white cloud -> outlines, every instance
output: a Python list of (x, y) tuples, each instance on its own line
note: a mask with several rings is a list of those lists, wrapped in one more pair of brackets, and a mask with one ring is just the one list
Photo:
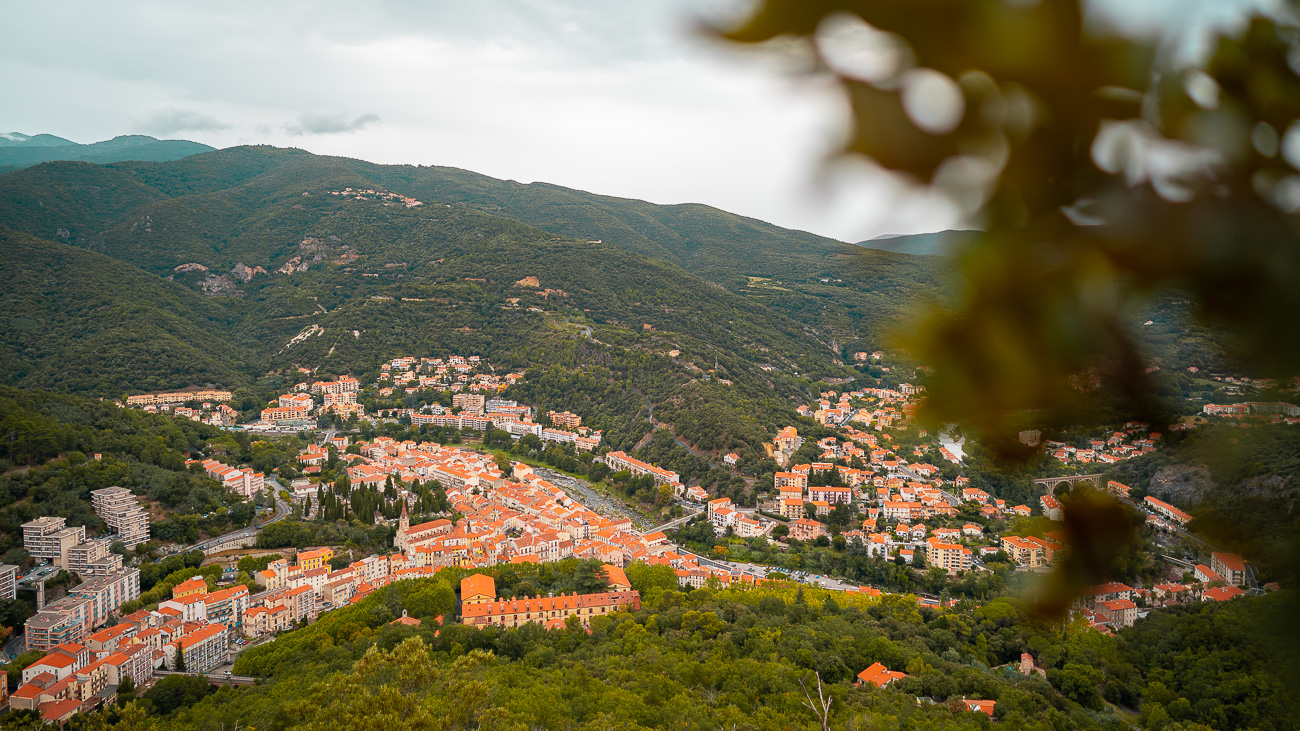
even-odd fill
[(152, 111), (134, 123), (134, 128), (139, 131), (159, 135), (169, 135), (190, 132), (211, 132), (229, 129), (231, 125), (212, 116), (196, 110), (178, 107), (166, 106)]
[(477, 0), (473, 2), (234, 2), (200, 5), (144, 0), (123, 5), (82, 2), (15, 4), (0, 27), (0, 88), (6, 89), (0, 129), (94, 141), (132, 130), (181, 136), (211, 145), (272, 144), (381, 162), (453, 166), (526, 182), (540, 181), (660, 203), (701, 202), (782, 225), (855, 241), (890, 232), (930, 230), (957, 225), (951, 206), (922, 189), (867, 165), (822, 165), (843, 137), (847, 110), (834, 89), (816, 80), (796, 81), (748, 55), (703, 38), (695, 30), (702, 15), (734, 14), (747, 0), (664, 0), (620, 4), (590, 0)]
[(355, 133), (380, 122), (379, 116), (373, 113), (367, 113), (349, 120), (347, 116), (337, 113), (328, 113), (310, 112), (299, 115), (296, 121), (283, 125), (283, 131), (292, 136)]

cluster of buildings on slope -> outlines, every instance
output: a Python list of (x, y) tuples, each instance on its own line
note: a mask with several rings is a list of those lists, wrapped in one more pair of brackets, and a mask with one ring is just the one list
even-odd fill
[[(119, 486), (92, 491), (92, 504), (97, 512), (117, 534), (89, 539), (84, 526), (67, 526), (64, 517), (42, 517), (23, 525), (24, 547), (33, 558), (79, 575), (83, 582), (70, 590), (67, 596), (40, 607), (36, 615), (28, 619), (25, 626), (27, 649), (44, 649), (69, 642), (80, 642), (94, 627), (103, 622), (124, 603), (136, 599), (140, 595), (138, 569), (123, 568), (122, 557), (110, 550), (113, 540), (121, 540), (129, 547), (149, 540), (149, 517), (139, 507), (130, 491)], [(5, 567), (0, 585), (15, 588), (16, 567)]]
[(112, 699), (123, 682), (129, 678), (136, 689), (143, 688), (161, 670), (206, 673), (227, 662), (232, 629), (238, 629), (248, 607), (249, 590), (241, 585), (210, 593), (205, 579), (197, 576), (174, 587), (171, 598), (160, 603), (156, 611), (139, 610), (98, 631), (64, 638), (56, 644), (33, 644), (29, 635), (29, 648), (45, 650), (46, 656), (22, 671), (21, 685), (10, 698), (15, 709), (36, 709), (47, 720), (59, 723), (77, 711), (93, 709)]
[[(503, 474), (494, 459), (480, 452), (430, 443), (397, 442), (383, 437), (359, 445), (360, 456), (348, 472), (351, 484), (380, 486), (392, 477), (403, 507), (394, 544), (398, 552), (385, 556), (371, 556), (331, 572), (328, 565), (333, 554), (327, 549), (299, 554), (296, 566), (279, 560), (254, 577), (267, 590), (250, 598), (240, 629), (249, 637), (272, 633), (301, 620), (312, 621), (322, 611), (354, 603), (389, 581), (428, 575), (448, 566), (472, 567), (514, 562), (558, 561), (567, 558), (594, 558), (618, 568), (632, 560), (660, 555), (670, 547), (662, 532), (644, 536), (632, 529), (630, 519), (608, 519), (590, 510), (525, 465), (515, 462), (510, 475)], [(416, 525), (409, 524), (408, 507), (417, 497), (405, 487), (415, 480), (439, 480), (454, 510), (463, 517), (455, 523), (443, 518)], [(314, 447), (303, 454), (315, 460), (321, 453)], [(320, 496), (304, 488), (302, 495)]]
[[(285, 427), (308, 427), (314, 425), (316, 416), (332, 413), (344, 418), (364, 416), (364, 409), (357, 399), (360, 386), (358, 379), (344, 375), (333, 381), (321, 381), (297, 384), (295, 392), (280, 395), (274, 405), (269, 405), (260, 412), (260, 420), (263, 425)], [(317, 408), (315, 395), (320, 395), (323, 403)]]
[(36, 710), (45, 722), (62, 726), (73, 714), (98, 707), (112, 701), (120, 685), (129, 678), (136, 688), (142, 688), (152, 679), (162, 657), (161, 651), (151, 648), (147, 642), (135, 638), (138, 628), (147, 624), (149, 612), (141, 612), (119, 625), (89, 636), (83, 643), (70, 642), (48, 648), (44, 657), (27, 667), (22, 673), (19, 686), (8, 699), (12, 710)]
[(672, 487), (675, 495), (679, 497), (685, 495), (685, 488), (678, 473), (664, 469), (631, 457), (620, 451), (613, 451), (604, 455), (603, 459), (609, 469), (616, 472), (625, 470), (629, 472), (635, 477), (650, 476), (656, 485), (667, 485)]
[(135, 395), (126, 397), (126, 405), (132, 407), (159, 406), (181, 404), (196, 402), (229, 402), (233, 397), (232, 391), (209, 389), (195, 389), (178, 391)]
[[(976, 504), (983, 519), (992, 520), (1011, 515), (1030, 516), (1034, 511), (1026, 505), (1011, 506), (982, 490), (970, 487), (967, 478), (957, 477), (951, 485), (961, 497), (946, 493), (938, 476), (939, 468), (929, 464), (908, 464), (878, 446), (878, 440), (890, 437), (856, 432), (842, 444), (832, 436), (817, 442), (824, 460), (860, 458), (867, 468), (858, 469), (828, 461), (796, 465), (774, 475), (774, 497), (768, 508), (789, 521), (790, 537), (807, 541), (828, 534), (824, 526), (810, 515), (823, 516), (843, 504), (865, 509), (868, 517), (860, 529), (843, 533), (847, 540), (861, 542), (871, 555), (886, 558), (894, 555), (910, 563), (918, 550), (923, 551), (928, 564), (943, 567), (951, 573), (970, 569), (975, 551), (988, 555), (998, 552), (998, 546), (977, 546), (973, 549), (961, 544), (982, 538), (983, 526), (972, 524), (928, 529), (923, 521), (950, 521), (958, 514), (957, 503)], [(798, 437), (795, 428), (787, 427), (777, 435), (776, 451), (790, 448)], [(1044, 502), (1044, 513), (1049, 513), (1053, 506)]]
[(761, 519), (756, 514), (752, 516), (740, 511), (732, 502), (730, 498), (723, 497), (707, 501), (706, 507), (707, 516), (717, 533), (721, 535), (730, 529), (736, 535), (742, 538), (750, 538), (764, 535), (770, 531), (774, 522)]
[(797, 410), (800, 416), (809, 416), (823, 425), (838, 427), (856, 422), (880, 431), (898, 425), (915, 414), (916, 397), (925, 391), (925, 387), (902, 383), (898, 389), (868, 388), (837, 394), (833, 391), (823, 392), (815, 408), (801, 406)]
[[(858, 424), (878, 432), (901, 426), (915, 413), (916, 397), (924, 388), (903, 384), (899, 390), (875, 388), (869, 388), (846, 392), (838, 395), (834, 392), (824, 392), (816, 407), (801, 406), (796, 409), (800, 416), (809, 417), (824, 425), (839, 428), (859, 447), (874, 448), (878, 437), (858, 430), (853, 424)], [(772, 442), (764, 446), (767, 452), (781, 468), (788, 466), (793, 456), (802, 445), (804, 440), (791, 425), (780, 430)], [(846, 458), (861, 454), (845, 454)]]
[(501, 473), (492, 459), (478, 453), (456, 449), (443, 449), (431, 454), (426, 452), (423, 462), (411, 467), (423, 479), (440, 479), (454, 508), (463, 518), (454, 525), (444, 519), (409, 527), (405, 516), (400, 520), (395, 546), (404, 552), (409, 565), (417, 567), (480, 566), (511, 561), (553, 561), (571, 557), (594, 558), (621, 567), (650, 548), (643, 536), (632, 528), (629, 518), (609, 519), (589, 509), (525, 465), (516, 462), (509, 477)]
[(209, 389), (190, 390), (160, 393), (134, 395), (126, 397), (126, 406), (140, 409), (149, 413), (166, 413), (178, 418), (183, 418), (216, 426), (233, 426), (239, 413), (227, 404), (234, 397), (230, 391)]
[[(1246, 593), (1242, 587), (1247, 583), (1245, 562), (1239, 555), (1219, 552), (1211, 553), (1211, 565), (1197, 564), (1192, 572), (1193, 580), (1187, 583), (1169, 582), (1157, 584), (1149, 588), (1137, 589), (1118, 582), (1089, 587), (1075, 604), (1075, 612), (1085, 618), (1091, 626), (1104, 632), (1131, 626), (1153, 608), (1168, 607), (1191, 602), (1226, 601)], [(1147, 608), (1138, 607), (1139, 599)]]
[[(1094, 463), (1113, 464), (1130, 458), (1157, 451), (1162, 434), (1157, 432), (1148, 434), (1146, 425), (1138, 423), (1127, 423), (1123, 429), (1112, 432), (1103, 439), (1091, 439), (1084, 447), (1069, 445), (1063, 442), (1051, 441), (1044, 442), (1043, 446), (1056, 459), (1064, 464), (1089, 464)], [(1025, 434), (1037, 432), (1022, 433), (1022, 442)]]
[(602, 440), (602, 432), (579, 425), (582, 418), (565, 419), (569, 423), (575, 423), (574, 431), (549, 427), (533, 421), (533, 408), (511, 400), (498, 398), (488, 399), (481, 394), (464, 393), (453, 396), (453, 405), (451, 411), (437, 404), (424, 407), (422, 411), (402, 410), (397, 414), (409, 418), (413, 425), (427, 425), (468, 430), (485, 431), (489, 429), (498, 429), (508, 432), (515, 440), (531, 434), (543, 441), (561, 444), (572, 444), (577, 451), (591, 452), (598, 448)]
[(385, 202), (401, 203), (408, 208), (420, 206), (422, 202), (411, 197), (387, 191), (379, 191), (372, 189), (355, 189), (348, 187), (342, 190), (327, 191), (328, 195), (337, 196), (347, 200), (365, 201), (370, 200)]
[(1202, 408), (1202, 414), (1210, 416), (1241, 419), (1251, 417), (1257, 417), (1264, 421), (1272, 423), (1300, 424), (1300, 405), (1281, 402), (1257, 402), (1253, 401), (1230, 404), (1205, 404)]
[[(503, 391), (509, 386), (522, 380), (522, 374), (510, 373), (503, 376), (497, 375), (494, 368), (477, 356), (452, 355), (445, 359), (404, 357), (394, 358), (380, 366), (379, 383), (374, 384), (381, 396), (390, 396), (399, 393), (410, 395), (423, 390), (449, 391), (454, 394), (464, 391), (468, 392), (494, 394)], [(383, 381), (390, 381), (393, 386), (382, 386)]]
[[(230, 466), (213, 459), (208, 459), (200, 463), (208, 476), (218, 481), (225, 487), (246, 498), (250, 499), (265, 488), (265, 473), (255, 472), (249, 468), (238, 468)], [(197, 460), (189, 460), (186, 465), (197, 463)]]

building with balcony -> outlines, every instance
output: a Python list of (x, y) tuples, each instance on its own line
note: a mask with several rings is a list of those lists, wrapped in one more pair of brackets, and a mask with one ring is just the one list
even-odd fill
[(118, 534), (119, 539), (128, 547), (133, 547), (149, 540), (150, 525), (148, 515), (138, 504), (136, 497), (126, 488), (115, 486), (90, 492), (94, 511)]

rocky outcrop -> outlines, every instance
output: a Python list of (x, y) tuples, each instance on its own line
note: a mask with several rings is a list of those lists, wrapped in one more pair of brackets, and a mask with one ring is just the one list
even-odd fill
[(306, 271), (312, 266), (319, 263), (329, 261), (331, 253), (337, 253), (337, 257), (332, 262), (339, 264), (348, 264), (361, 257), (350, 245), (342, 244), (340, 238), (333, 235), (323, 238), (309, 236), (304, 238), (298, 245), (298, 254), (283, 265), (276, 269), (277, 272), (289, 275)]
[(540, 282), (537, 276), (527, 276), (515, 282), (515, 286), (526, 288), (540, 288)]
[(209, 273), (205, 279), (198, 283), (200, 289), (205, 295), (212, 296), (241, 297), (245, 294), (238, 289), (233, 281), (226, 275), (222, 275)]
[(266, 275), (267, 271), (260, 266), (250, 268), (242, 262), (238, 262), (230, 273), (242, 282), (247, 283), (250, 281), (258, 274)]
[(283, 273), (287, 275), (291, 275), (295, 273), (307, 271), (309, 267), (309, 263), (303, 261), (301, 256), (295, 256), (276, 270), (279, 273)]
[(1147, 493), (1157, 497), (1167, 496), (1174, 504), (1192, 505), (1199, 503), (1204, 496), (1215, 487), (1209, 471), (1206, 467), (1198, 465), (1172, 465), (1162, 469), (1151, 477)]
[(209, 271), (207, 267), (198, 263), (189, 263), (183, 264), (174, 268), (174, 273), (197, 272), (205, 272)]

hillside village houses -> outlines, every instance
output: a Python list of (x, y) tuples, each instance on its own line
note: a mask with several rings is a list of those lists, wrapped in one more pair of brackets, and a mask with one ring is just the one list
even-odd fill
[(105, 616), (95, 620), (96, 625), (117, 621), (96, 632), (56, 638), (61, 641), (53, 644), (38, 642), (28, 648), (45, 650), (46, 656), (24, 669), (20, 686), (10, 698), (14, 709), (33, 709), (50, 718), (51, 711), (72, 713), (92, 708), (113, 697), (118, 686), (129, 677), (136, 688), (145, 687), (157, 671), (184, 668), (186, 672), (208, 672), (229, 661), (229, 642), (232, 630), (238, 630), (247, 612), (249, 590), (242, 585), (210, 592), (204, 579), (197, 576), (174, 587), (172, 599), (161, 601), (155, 611), (141, 610), (124, 617)]
[(1148, 432), (1147, 425), (1136, 422), (1126, 423), (1123, 429), (1112, 432), (1103, 439), (1099, 438), (1088, 441), (1085, 445), (1071, 445), (1057, 441), (1041, 442), (1041, 448), (1057, 460), (1066, 465), (1113, 464), (1137, 456), (1150, 453), (1158, 450), (1162, 435), (1158, 432)]
[[(230, 391), (209, 389), (198, 389), (163, 393), (144, 394), (128, 396), (125, 401), (127, 407), (138, 408), (148, 413), (166, 413), (178, 418), (183, 418), (216, 426), (233, 426), (239, 413), (227, 404), (234, 397)], [(183, 404), (194, 404), (189, 406)]]
[[(357, 602), (389, 582), (432, 575), (443, 568), (590, 558), (604, 563), (612, 582), (631, 561), (672, 566), (681, 585), (757, 583), (755, 576), (703, 566), (697, 557), (679, 552), (662, 532), (638, 533), (627, 519), (608, 518), (589, 509), (524, 464), (512, 463), (508, 474), (488, 455), (457, 447), (379, 437), (353, 445), (341, 435), (326, 445), (310, 445), (297, 459), (307, 468), (329, 460), (329, 448), (357, 447), (346, 472), (352, 484), (381, 486), (391, 478), (402, 506), (392, 554), (363, 557), (339, 568), (329, 547), (299, 552), (293, 561), (278, 559), (254, 577), (261, 590), (251, 596), (244, 587), (208, 593), (206, 584), (179, 587), (155, 612), (163, 624), (181, 623), (156, 646), (165, 665), (177, 652), (201, 665), (216, 659), (232, 634), (258, 638), (316, 619), (320, 613)], [(869, 555), (911, 562), (919, 558), (952, 574), (973, 569), (976, 556), (1003, 551), (1026, 569), (1051, 565), (1064, 549), (1058, 535), (1004, 536), (988, 547), (983, 525), (957, 520), (958, 504), (973, 505), (986, 520), (1033, 513), (1027, 505), (1010, 506), (958, 478), (946, 486), (934, 464), (913, 464), (892, 453), (890, 429), (903, 425), (915, 410), (916, 387), (829, 393), (809, 415), (843, 435), (817, 440), (816, 462), (788, 464), (805, 442), (793, 426), (782, 429), (767, 448), (783, 467), (774, 480), (772, 511), (787, 519), (792, 539), (811, 541), (830, 533), (820, 519), (842, 504), (865, 508), (869, 518), (842, 535), (867, 547)], [(593, 450), (600, 445), (601, 433), (582, 426), (581, 417), (567, 412), (547, 412), (552, 429), (532, 421), (533, 408), (502, 398), (500, 393), (523, 375), (487, 373), (478, 357), (398, 358), (383, 364), (376, 388), (384, 397), (433, 389), (452, 391), (452, 405), (390, 410), (388, 416), (407, 417), (414, 423), (483, 431), (494, 428)], [(477, 574), (467, 601), (462, 583), (463, 623), (513, 626), (530, 621), (556, 627), (572, 616), (585, 625), (590, 617), (640, 604), (635, 592), (615, 584), (609, 594), (499, 600), (489, 578)], [(703, 505), (716, 531), (746, 538), (764, 535), (773, 524), (697, 487), (686, 488), (679, 475), (615, 451), (602, 457), (611, 470), (627, 470), (673, 488), (675, 495)], [(335, 381), (300, 384), (268, 409), (314, 410), (314, 393), (345, 414), (356, 403), (361, 384), (347, 375)], [(1227, 557), (1208, 567), (1197, 585), (1164, 585), (1141, 597), (1150, 603), (1219, 598), (1242, 562)], [(1138, 613), (1133, 595), (1101, 591), (1077, 608), (1099, 629), (1130, 625)], [(408, 514), (416, 496), (405, 488), (416, 480), (439, 480), (459, 519), (438, 518), (411, 526)], [(1091, 451), (1118, 456), (1154, 449), (1158, 434), (1146, 435), (1138, 425), (1128, 425)], [(204, 469), (239, 493), (263, 476), (207, 461)], [(1062, 506), (1049, 497), (1040, 503), (1049, 517)], [(860, 468), (833, 463), (850, 460)]]
[[(230, 489), (245, 498), (251, 498), (265, 488), (265, 474), (246, 468), (238, 468), (229, 466), (214, 459), (208, 459), (200, 463), (209, 477), (221, 482), (223, 486)], [(186, 464), (194, 464), (198, 460), (191, 460)]]
[(126, 405), (136, 407), (169, 405), (196, 402), (229, 402), (233, 397), (232, 391), (209, 389), (196, 389), (192, 390), (136, 395), (126, 397)]

